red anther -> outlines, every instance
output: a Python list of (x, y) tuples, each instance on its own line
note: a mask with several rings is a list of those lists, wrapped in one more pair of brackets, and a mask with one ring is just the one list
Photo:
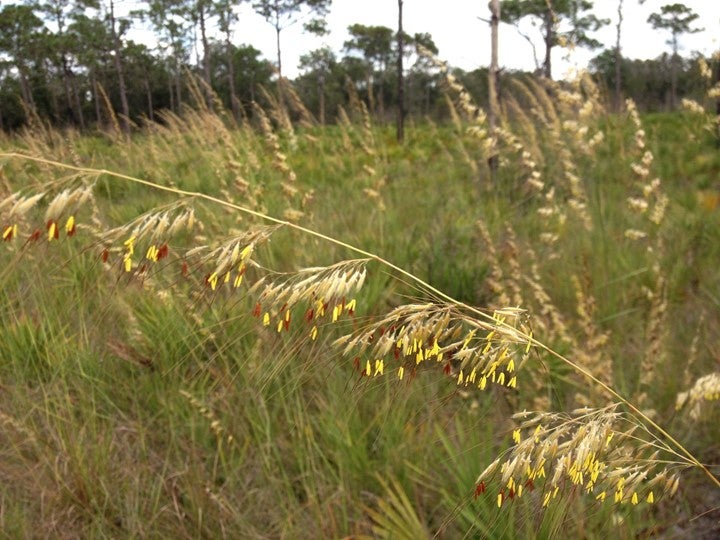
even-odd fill
[(167, 256), (169, 252), (169, 248), (167, 244), (164, 244), (159, 247), (157, 255), (157, 260), (160, 260), (166, 257), (168, 257)]

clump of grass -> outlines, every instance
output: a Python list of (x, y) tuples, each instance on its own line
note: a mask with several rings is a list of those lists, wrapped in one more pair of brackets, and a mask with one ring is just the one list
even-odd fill
[[(17, 313), (15, 327), (38, 328), (23, 289), (30, 261), (54, 266), (57, 272), (92, 264), (95, 281), (84, 283), (81, 275), (67, 277), (81, 300), (94, 283), (123, 307), (100, 304), (96, 322), (116, 318), (109, 346), (98, 347), (102, 334), (91, 339), (85, 321), (49, 327), (48, 337), (66, 353), (76, 339), (125, 362), (109, 376), (85, 360), (65, 365), (45, 357), (47, 393), (80, 392), (73, 367), (94, 387), (85, 411), (105, 414), (92, 427), (98, 450), (116, 453), (114, 433), (135, 422), (144, 464), (160, 477), (154, 482), (118, 467), (132, 510), (113, 528), (124, 511), (91, 483), (110, 463), (76, 452), (57, 482), (72, 484), (58, 507), (72, 509), (76, 532), (105, 531), (142, 533), (143, 515), (160, 530), (209, 535), (244, 530), (257, 534), (295, 534), (311, 522), (320, 523), (324, 534), (424, 534), (469, 528), (490, 533), (536, 517), (551, 531), (573, 519), (557, 498), (580, 504), (578, 512), (608, 504), (614, 513), (653, 503), (678, 490), (678, 473), (694, 467), (720, 486), (709, 469), (645, 409), (665, 407), (653, 394), (621, 393), (623, 371), (610, 361), (619, 332), (611, 332), (597, 320), (611, 309), (591, 290), (595, 281), (590, 264), (566, 272), (567, 290), (557, 286), (558, 251), (565, 245), (583, 255), (583, 241), (606, 232), (582, 174), (604, 138), (592, 135), (598, 112), (580, 99), (600, 107), (591, 85), (546, 89), (531, 81), (520, 87), (531, 113), (505, 117), (496, 141), (484, 131), (484, 117), (451, 78), (448, 86), (458, 94), (459, 127), (441, 147), (470, 171), (474, 186), (488, 152), (500, 152), (500, 174), (518, 183), (482, 215), (468, 216), (486, 247), (483, 263), (490, 280), (476, 287), (487, 309), (459, 300), (370, 247), (320, 232), (346, 217), (318, 214), (271, 217), (260, 200), (282, 213), (305, 187), (295, 147), (320, 141), (278, 136), (260, 107), (260, 135), (243, 125), (232, 133), (205, 107), (144, 135), (154, 157), (145, 167), (157, 174), (158, 182), (82, 163), (76, 148), (71, 163), (22, 152), (3, 152), (5, 170), (20, 178), (42, 170), (48, 180), (5, 194), (0, 203), (0, 225), (10, 261), (1, 275), (3, 313)], [(670, 308), (661, 240), (670, 198), (648, 179), (653, 159), (646, 151), (634, 167), (652, 224), (634, 256), (652, 265), (648, 331), (639, 347), (644, 362), (632, 388), (653, 389), (668, 359), (667, 313)], [(345, 117), (335, 150), (347, 155), (348, 169), (363, 180), (353, 190), (375, 210), (391, 212), (393, 197), (411, 194), (403, 178), (386, 185), (380, 180), (389, 169), (366, 106), (356, 99), (357, 127)], [(206, 126), (217, 126), (226, 170), (214, 167), (192, 182), (163, 170), (174, 142), (210, 160), (212, 145), (201, 136)], [(493, 461), (480, 475), (451, 452), (481, 422), (493, 426), (488, 440), (461, 451)], [(171, 201), (147, 200), (148, 209), (110, 224), (119, 200), (165, 194)], [(27, 441), (41, 441), (50, 418), (30, 428), (2, 409), (2, 420)], [(714, 389), (708, 376), (684, 395), (693, 408)], [(505, 205), (533, 210), (512, 225), (499, 228)], [(48, 348), (33, 337), (8, 345), (8, 353), (19, 357), (28, 342), (44, 357)], [(646, 146), (645, 134), (631, 108), (636, 154)], [(125, 394), (116, 385), (119, 373), (147, 393)], [(137, 142), (118, 142), (132, 167)], [(439, 455), (457, 485), (434, 473)], [(210, 438), (184, 423), (199, 414)], [(272, 168), (279, 175), (266, 185), (257, 183), (261, 172)], [(415, 458), (409, 453), (434, 445), (446, 449)], [(433, 505), (418, 485), (438, 493), (443, 505)], [(557, 156), (532, 155), (564, 144), (574, 140)], [(473, 515), (489, 516), (498, 525), (483, 529)], [(616, 242), (631, 219), (612, 224)], [(158, 423), (171, 442), (152, 441)], [(280, 128), (290, 121), (279, 107), (274, 113)], [(31, 385), (32, 375), (16, 373), (20, 386)], [(62, 431), (56, 444), (77, 450)], [(139, 506), (144, 491), (152, 492), (150, 508)], [(442, 410), (464, 421), (458, 425), (444, 420)], [(353, 212), (351, 203), (331, 201), (337, 208)], [(75, 309), (90, 312), (90, 303), (82, 299)], [(497, 434), (513, 434), (509, 449)], [(538, 413), (516, 412), (533, 402)], [(545, 213), (558, 219), (537, 227)], [(42, 278), (34, 286), (45, 292)]]

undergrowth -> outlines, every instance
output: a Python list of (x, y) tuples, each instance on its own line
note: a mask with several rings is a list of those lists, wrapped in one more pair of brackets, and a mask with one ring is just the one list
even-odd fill
[[(334, 126), (319, 126), (296, 99), (281, 107), (272, 97), (241, 125), (203, 105), (140, 127), (130, 139), (117, 130), (92, 137), (40, 127), (3, 141), (0, 156), (0, 314), (3, 330), (0, 342), (0, 529), (9, 536), (332, 537), (519, 537), (647, 535), (673, 528), (711, 533), (717, 511), (717, 427), (719, 314), (717, 172), (711, 118), (698, 103), (668, 117), (640, 119), (631, 101), (622, 117), (606, 113), (596, 89), (586, 77), (564, 85), (529, 79), (510, 89), (500, 127), (492, 133), (465, 90), (448, 74), (446, 88), (454, 124), (417, 123), (408, 130), (406, 146), (397, 146), (357, 98)], [(497, 175), (487, 166), (498, 155)]]

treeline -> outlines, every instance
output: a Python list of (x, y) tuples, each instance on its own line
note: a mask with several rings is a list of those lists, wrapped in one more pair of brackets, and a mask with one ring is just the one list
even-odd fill
[[(308, 31), (323, 33), (330, 0), (255, 1), (254, 8), (274, 26), (278, 39), (277, 57), (272, 63), (251, 45), (236, 45), (232, 29), (237, 20), (237, 0), (151, 0), (141, 3), (142, 9), (119, 17), (114, 0), (32, 0), (22, 3), (4, 5), (0, 11), (0, 129), (10, 131), (36, 121), (82, 129), (106, 125), (116, 117), (125, 130), (145, 119), (158, 120), (160, 111), (181, 112), (184, 105), (200, 98), (209, 108), (221, 105), (237, 118), (252, 114), (251, 102), (262, 99), (263, 91), (275, 92), (278, 77), (282, 77), (281, 32), (286, 25), (302, 18)], [(357, 93), (379, 120), (390, 120), (396, 114), (398, 87), (398, 33), (389, 27), (350, 25), (348, 38), (340, 54), (324, 47), (301, 56), (300, 75), (292, 83), (299, 97), (321, 123), (333, 122), (340, 106), (346, 107)], [(676, 51), (645, 62), (619, 57), (619, 49), (608, 49), (597, 56), (590, 66), (603, 86), (613, 90), (619, 72), (622, 95), (633, 98), (642, 109), (655, 110), (673, 107), (678, 97), (698, 97), (706, 90), (698, 59), (680, 59)], [(403, 34), (404, 105), (409, 115), (442, 118), (446, 111), (438, 68), (418, 51), (442, 55), (428, 33)], [(456, 69), (455, 74), (481, 105), (488, 102), (487, 68), (468, 72)], [(131, 26), (142, 23), (152, 28), (157, 44), (153, 50), (126, 37)], [(504, 2), (507, 23), (535, 13), (526, 9), (534, 2)], [(583, 46), (600, 46), (586, 35), (595, 27), (574, 18), (576, 41)], [(546, 45), (550, 49), (563, 35), (556, 26)], [(524, 74), (501, 72), (500, 97), (508, 78)], [(550, 76), (549, 59), (537, 72)], [(548, 4), (543, 0), (537, 12), (541, 17)], [(219, 33), (209, 35), (211, 24)], [(558, 21), (563, 14), (556, 5)]]

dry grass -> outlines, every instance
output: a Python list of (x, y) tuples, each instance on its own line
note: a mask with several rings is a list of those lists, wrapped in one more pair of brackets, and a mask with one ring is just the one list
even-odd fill
[[(438, 179), (419, 192), (416, 170), (405, 180), (386, 181), (415, 156), (386, 146), (364, 103), (355, 96), (351, 118), (341, 110), (338, 128), (319, 128), (289, 87), (284, 92), (301, 124), (293, 126), (286, 110), (267, 94), (268, 108), (255, 106), (254, 122), (231, 127), (225, 113), (199, 105), (125, 140), (114, 136), (94, 142), (107, 153), (98, 162), (81, 136), (38, 129), (3, 144), (0, 201), (4, 333), (1, 353), (10, 359), (5, 376), (13, 389), (0, 404), (4, 464), (0, 473), (6, 484), (0, 523), (12, 535), (245, 536), (375, 535), (542, 534), (592, 521), (592, 534), (606, 534), (608, 512), (632, 535), (643, 527), (631, 518), (640, 510), (663, 521), (663, 496), (677, 493), (682, 470), (698, 469), (706, 486), (720, 487), (700, 447), (685, 443), (661, 413), (677, 406), (698, 422), (718, 395), (717, 373), (706, 374), (709, 349), (688, 338), (696, 374), (686, 373), (684, 391), (671, 385), (677, 342), (670, 325), (675, 276), (671, 267), (674, 201), (652, 171), (656, 163), (638, 112), (628, 103), (631, 142), (621, 143), (628, 157), (612, 192), (585, 179), (612, 142), (601, 128), (606, 117), (597, 91), (586, 78), (567, 86), (519, 82), (497, 133), (487, 133), (484, 113), (448, 73), (448, 100), (456, 124), (446, 141), (427, 141), (412, 151), (450, 157), (470, 182), (458, 199), (477, 193), (477, 178), (488, 176), (487, 157), (499, 152), (503, 185), (481, 211), (467, 217), (468, 238), (482, 246), (480, 264), (470, 265), (476, 305), (425, 278), (411, 255), (402, 266), (383, 253), (396, 253), (405, 243), (423, 198), (432, 196), (428, 223), (439, 224)], [(470, 253), (458, 253), (452, 231), (417, 249), (440, 250), (439, 264), (461, 268)], [(622, 302), (612, 303), (602, 287), (627, 281), (620, 295), (633, 300), (634, 321), (623, 318)], [(634, 213), (608, 224), (603, 196), (629, 204)], [(590, 257), (610, 243), (621, 244), (596, 271)], [(482, 423), (489, 432), (484, 443), (457, 448)], [(459, 430), (446, 416), (452, 414), (468, 423)], [(465, 467), (462, 455), (479, 456)], [(567, 252), (579, 258), (569, 269)], [(623, 368), (630, 354), (636, 367)], [(441, 504), (422, 493), (427, 487)]]

